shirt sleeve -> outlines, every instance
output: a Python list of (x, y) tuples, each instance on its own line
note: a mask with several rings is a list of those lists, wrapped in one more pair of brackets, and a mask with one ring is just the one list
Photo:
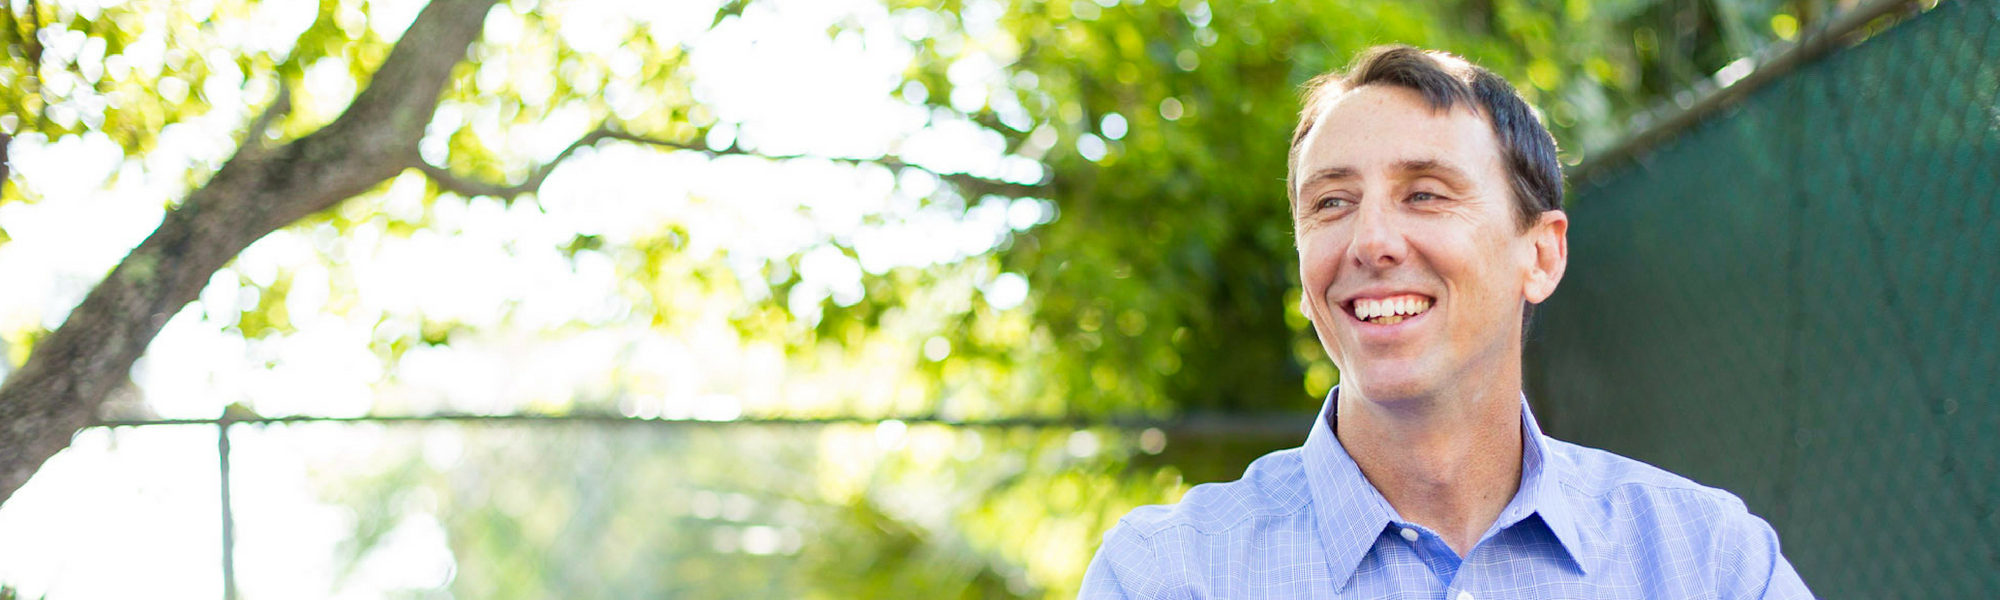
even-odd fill
[(1079, 595), (1079, 600), (1126, 600), (1130, 598), (1126, 593), (1114, 570), (1101, 550), (1087, 568)]
[(1740, 508), (1723, 529), (1721, 539), (1729, 540), (1721, 550), (1721, 597), (1728, 598), (1783, 600), (1811, 600), (1813, 596), (1788, 560), (1783, 556), (1775, 530), (1763, 519)]
[(1142, 585), (1155, 579), (1156, 573), (1148, 572), (1156, 562), (1146, 540), (1133, 531), (1122, 521), (1105, 534), (1104, 541), (1087, 568), (1079, 595), (1079, 600), (1135, 600), (1157, 596)]

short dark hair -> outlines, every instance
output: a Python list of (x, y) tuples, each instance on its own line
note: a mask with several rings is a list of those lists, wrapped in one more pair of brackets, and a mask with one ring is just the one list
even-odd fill
[(1400, 45), (1385, 45), (1366, 49), (1345, 72), (1336, 71), (1317, 76), (1305, 84), (1303, 107), (1291, 141), (1287, 167), (1287, 195), (1296, 207), (1297, 163), (1302, 143), (1326, 105), (1347, 91), (1369, 85), (1390, 85), (1418, 92), (1435, 112), (1464, 106), (1490, 120), (1512, 188), (1519, 225), (1524, 231), (1545, 211), (1561, 209), (1563, 198), (1562, 174), (1554, 140), (1533, 110), (1506, 79), (1452, 54)]

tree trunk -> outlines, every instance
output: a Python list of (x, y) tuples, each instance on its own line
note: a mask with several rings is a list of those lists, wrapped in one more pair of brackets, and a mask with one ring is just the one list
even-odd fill
[(452, 70), (478, 35), (494, 0), (434, 0), (415, 19), (365, 89), (336, 121), (309, 135), (277, 148), (262, 148), (263, 131), (247, 131), (244, 145), (201, 188), (194, 191), (71, 312), (64, 324), (37, 346), (23, 366), (0, 384), (0, 503), (4, 503), (49, 458), (68, 445), (75, 432), (95, 422), (100, 404), (121, 381), (168, 319), (196, 297), (213, 274), (254, 241), (278, 229), (364, 191), (418, 163), (417, 147)]

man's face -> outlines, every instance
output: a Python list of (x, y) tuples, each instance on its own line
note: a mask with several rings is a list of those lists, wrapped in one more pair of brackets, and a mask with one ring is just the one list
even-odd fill
[(1539, 302), (1552, 293), (1566, 259), (1566, 218), (1559, 210), (1544, 214), (1526, 233), (1520, 229), (1497, 142), (1488, 121), (1462, 106), (1434, 112), (1415, 90), (1371, 84), (1345, 93), (1321, 113), (1299, 151), (1294, 212), (1304, 291), (1302, 301), (1323, 345), (1342, 373), (1342, 386), (1374, 401), (1434, 397), (1491, 385), (1519, 385), (1522, 300)]

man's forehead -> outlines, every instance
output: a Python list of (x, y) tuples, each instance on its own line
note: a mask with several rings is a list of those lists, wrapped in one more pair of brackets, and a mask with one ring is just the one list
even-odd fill
[(1362, 170), (1412, 171), (1440, 167), (1467, 171), (1500, 166), (1497, 141), (1483, 115), (1460, 107), (1435, 111), (1417, 91), (1395, 86), (1373, 85), (1346, 91), (1324, 102), (1310, 132), (1303, 141), (1296, 172), (1306, 174), (1301, 183), (1323, 174), (1357, 174)]

